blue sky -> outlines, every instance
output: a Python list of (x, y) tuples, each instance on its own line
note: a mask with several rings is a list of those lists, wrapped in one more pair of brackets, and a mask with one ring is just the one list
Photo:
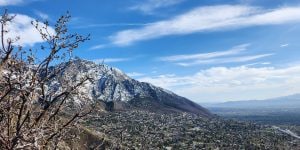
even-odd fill
[(16, 22), (12, 27), (12, 31), (19, 31), (11, 34), (24, 37), (20, 44), (28, 46), (33, 46), (42, 41), (33, 30), (29, 22), (34, 19), (49, 20), (51, 24), (61, 15), (69, 11), (73, 17), (69, 25), (70, 32), (76, 32), (84, 35), (91, 34), (91, 40), (81, 45), (74, 55), (97, 62), (103, 61), (112, 66), (119, 68), (132, 77), (141, 81), (149, 82), (167, 89), (198, 102), (219, 102), (233, 100), (263, 99), (291, 94), (300, 93), (300, 63), (299, 59), (300, 53), (300, 2), (296, 0), (197, 0), (91, 0), (84, 1), (80, 0), (68, 1), (64, 0), (0, 0), (1, 9), (7, 8), (9, 12), (17, 14)]

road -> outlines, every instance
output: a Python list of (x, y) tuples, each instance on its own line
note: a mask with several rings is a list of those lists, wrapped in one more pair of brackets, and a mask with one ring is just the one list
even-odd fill
[(300, 139), (300, 136), (299, 136), (295, 133), (287, 129), (281, 129), (281, 128), (276, 126), (272, 126), (273, 128), (278, 130), (284, 133), (289, 134), (289, 135), (298, 139)]

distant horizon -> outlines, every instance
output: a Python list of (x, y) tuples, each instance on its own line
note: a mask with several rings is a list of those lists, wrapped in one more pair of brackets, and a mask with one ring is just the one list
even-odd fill
[(291, 96), (300, 95), (300, 93), (296, 93), (289, 95), (285, 95), (281, 96), (273, 97), (265, 99), (250, 99), (246, 100), (248, 99), (244, 100), (246, 99), (242, 100), (237, 100), (233, 101), (229, 100), (225, 101), (213, 102), (204, 102), (206, 101), (202, 102), (198, 102), (198, 104), (220, 104), (230, 102), (240, 102), (255, 101), (261, 101), (272, 100), (278, 98), (282, 98)]
[[(86, 35), (91, 34), (91, 40), (86, 42), (74, 52), (74, 56), (95, 62), (105, 62), (109, 65), (121, 69), (132, 78), (164, 88), (196, 102), (210, 102), (237, 101), (250, 99), (266, 99), (300, 93), (300, 63), (299, 59), (300, 53), (300, 44), (299, 40), (300, 30), (300, 2), (296, 0), (264, 0), (220, 0), (216, 1), (206, 0), (201, 1), (195, 0), (149, 0), (137, 1), (133, 0), (115, 1), (107, 1), (91, 0), (87, 2), (76, 0), (71, 2), (58, 0), (5, 0), (0, 2), (2, 10), (7, 9), (12, 14), (16, 14), (15, 22), (11, 29), (11, 36), (21, 36), (19, 44), (27, 48), (38, 49), (42, 40), (31, 24), (31, 20), (49, 20), (51, 30), (57, 18), (69, 11), (72, 18), (68, 25), (70, 32)], [(43, 57), (44, 53), (40, 52), (37, 57)]]

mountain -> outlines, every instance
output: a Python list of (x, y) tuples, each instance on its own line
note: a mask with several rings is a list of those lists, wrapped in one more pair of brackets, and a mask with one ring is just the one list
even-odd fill
[(280, 97), (270, 99), (260, 100), (255, 100), (237, 101), (232, 101), (221, 103), (216, 104), (212, 104), (206, 105), (209, 107), (229, 108), (240, 108), (249, 109), (253, 108), (257, 109), (261, 108), (270, 109), (278, 109), (289, 108), (287, 109), (296, 108), (300, 108), (300, 94), (296, 94), (292, 95)]
[[(208, 117), (212, 115), (208, 110), (186, 98), (177, 95), (169, 91), (164, 89), (145, 82), (140, 82), (129, 77), (121, 71), (115, 68), (100, 64), (96, 64), (93, 62), (80, 59), (75, 59), (68, 63), (63, 63), (57, 66), (55, 66), (64, 71), (60, 74), (67, 80), (78, 80), (82, 77), (86, 75), (93, 78), (93, 81), (89, 81), (85, 84), (78, 90), (80, 93), (80, 98), (74, 97), (75, 102), (82, 105), (87, 102), (100, 102), (104, 105), (105, 109), (110, 111), (131, 109), (134, 108), (140, 109), (144, 109), (157, 112), (186, 112), (198, 114)], [(52, 87), (58, 82), (53, 82)]]

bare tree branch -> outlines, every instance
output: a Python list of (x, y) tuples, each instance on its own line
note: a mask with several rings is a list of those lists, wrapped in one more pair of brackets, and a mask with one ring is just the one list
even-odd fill
[[(66, 65), (72, 65), (71, 59), (73, 50), (77, 48), (79, 44), (89, 40), (89, 36), (85, 37), (77, 34), (69, 34), (66, 23), (71, 19), (69, 14), (60, 17), (54, 26), (54, 34), (48, 22), (41, 23), (37, 21), (32, 22), (32, 24), (40, 34), (47, 46), (41, 46), (41, 51), (48, 49), (48, 53), (45, 59), (37, 60), (35, 53), (32, 49), (25, 50), (20, 46), (16, 46), (16, 41), (7, 37), (8, 32), (7, 28), (15, 17), (9, 14), (5, 10), (0, 19), (1, 26), (0, 67), (0, 131), (0, 149), (36, 149), (51, 148), (56, 149), (60, 139), (64, 138), (68, 134), (62, 134), (74, 126), (78, 120), (84, 117), (90, 113), (92, 109), (86, 109), (79, 108), (72, 117), (66, 110), (67, 104), (72, 101), (72, 96), (76, 95), (78, 89), (92, 79), (87, 76), (75, 81), (66, 81), (62, 75), (63, 70), (59, 68), (53, 68), (52, 66), (60, 62), (65, 62)], [(57, 81), (61, 86), (57, 90), (51, 89), (51, 82)]]

